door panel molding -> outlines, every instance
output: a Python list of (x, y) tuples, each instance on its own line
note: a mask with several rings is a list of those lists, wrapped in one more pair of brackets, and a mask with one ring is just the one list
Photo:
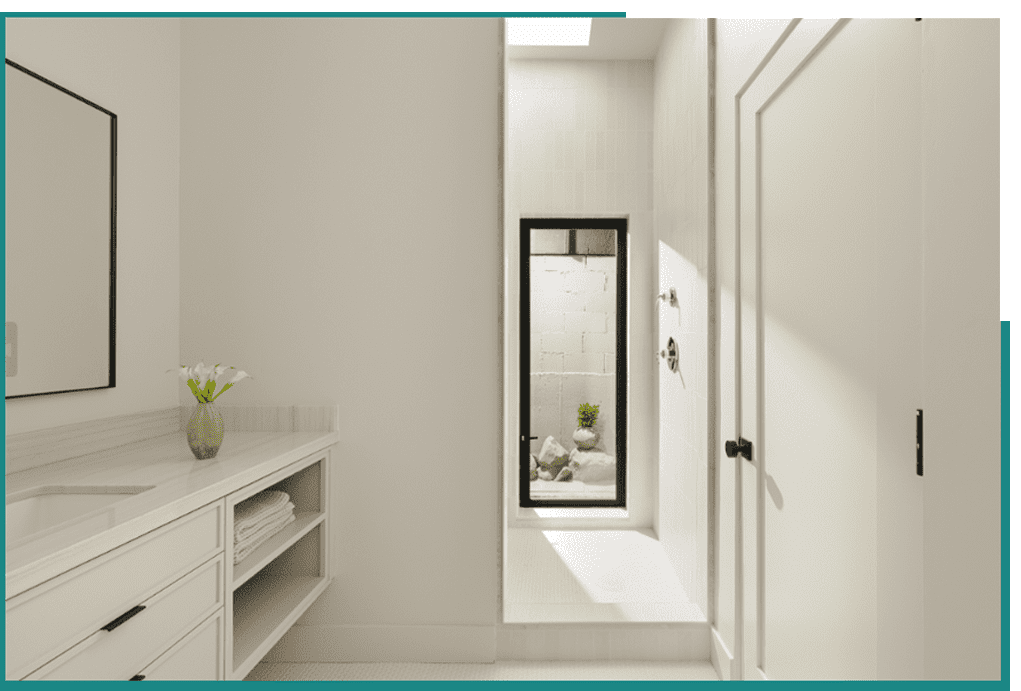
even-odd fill
[[(765, 405), (762, 375), (765, 370), (762, 289), (762, 254), (760, 250), (762, 235), (762, 115), (769, 107), (848, 23), (849, 19), (804, 20), (796, 18), (790, 22), (735, 95), (735, 382), (735, 438), (747, 437), (753, 439), (755, 451), (750, 462), (755, 471), (755, 586), (754, 603), (747, 602), (744, 532), (744, 458), (735, 457), (735, 592), (735, 633), (734, 668), (740, 678), (765, 679), (765, 516), (766, 472)], [(749, 382), (754, 389), (755, 405), (754, 429), (748, 431), (744, 424), (744, 389)], [(746, 620), (752, 620), (755, 633), (754, 674), (746, 674)], [(748, 250), (753, 251), (754, 263), (750, 285), (744, 285), (742, 266)], [(746, 300), (754, 305), (755, 321), (745, 326), (742, 305)], [(750, 200), (742, 197), (742, 178), (750, 173)], [(747, 352), (755, 359), (751, 377), (742, 364)], [(751, 130), (750, 147), (742, 147), (742, 133), (745, 126)], [(753, 157), (746, 173), (742, 163), (747, 156)], [(752, 107), (743, 109), (742, 104), (745, 99)], [(754, 333), (745, 335), (746, 327), (751, 327)], [(747, 223), (744, 217), (749, 210), (751, 217)], [(745, 345), (755, 347), (750, 354)]]

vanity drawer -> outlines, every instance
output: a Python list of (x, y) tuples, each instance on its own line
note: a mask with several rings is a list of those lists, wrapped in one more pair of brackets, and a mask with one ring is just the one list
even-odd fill
[(200, 564), (223, 552), (223, 501), (195, 511), (128, 543), (10, 600), (6, 603), (6, 677), (21, 678), (62, 653), (160, 591)]
[(140, 680), (223, 680), (224, 658), (223, 611), (222, 609), (197, 627), (139, 674)]
[(173, 645), (213, 611), (223, 608), (224, 556), (220, 555), (142, 603), (144, 608), (112, 630), (99, 630), (67, 652), (31, 675), (30, 679), (56, 680), (128, 680), (137, 674), (140, 669)]

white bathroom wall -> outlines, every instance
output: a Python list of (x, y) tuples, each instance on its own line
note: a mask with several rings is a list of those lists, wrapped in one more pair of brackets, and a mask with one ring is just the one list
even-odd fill
[(708, 615), (709, 456), (711, 381), (710, 365), (712, 241), (709, 214), (709, 132), (707, 19), (670, 19), (667, 24), (656, 61), (654, 96), (654, 209), (658, 284), (656, 294), (676, 288), (678, 304), (675, 308), (666, 299), (657, 302), (657, 349), (664, 350), (670, 337), (678, 344), (679, 372), (672, 372), (661, 358), (656, 371), (659, 486), (655, 527), (661, 543), (690, 598)]
[(498, 571), (497, 474), (500, 463), (499, 273), (501, 265), (498, 161), (502, 48), (499, 19), (189, 18), (181, 20), (182, 78), (181, 352), (184, 361), (224, 361), (254, 375), (221, 399), (232, 405), (340, 404), (341, 431), (333, 475), (335, 581), (270, 655), (275, 660), (492, 660), (495, 652)]
[(6, 434), (10, 434), (177, 406), (180, 382), (165, 370), (179, 365), (179, 264), (178, 241), (180, 82), (179, 59), (180, 20), (175, 18), (6, 18), (6, 57), (111, 111), (118, 115), (117, 262), (116, 307), (116, 387), (107, 389), (6, 400)]
[[(654, 496), (652, 402), (652, 200), (652, 61), (544, 60), (510, 60), (508, 69), (507, 254), (509, 264), (506, 308), (509, 315), (507, 362), (517, 362), (518, 254), (518, 224), (520, 217), (627, 217), (629, 225), (628, 388), (628, 511), (579, 509), (557, 510), (568, 517), (535, 517), (534, 510), (517, 508), (517, 445), (508, 445), (505, 474), (508, 519), (511, 526), (613, 528), (651, 527)], [(513, 429), (517, 428), (517, 380), (515, 376), (510, 408)]]

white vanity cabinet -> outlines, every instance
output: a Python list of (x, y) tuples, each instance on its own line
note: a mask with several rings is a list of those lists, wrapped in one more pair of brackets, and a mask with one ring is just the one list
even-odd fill
[(6, 602), (7, 678), (41, 679), (130, 679), (217, 609), (223, 609), (224, 504), (222, 500), (180, 518)]
[[(328, 534), (329, 447), (250, 482), (250, 474), (228, 494), (6, 600), (6, 679), (79, 680), (242, 679), (329, 585)], [(259, 547), (238, 564), (233, 563), (233, 510), (238, 503), (267, 488), (286, 491), (295, 505), (296, 520)]]

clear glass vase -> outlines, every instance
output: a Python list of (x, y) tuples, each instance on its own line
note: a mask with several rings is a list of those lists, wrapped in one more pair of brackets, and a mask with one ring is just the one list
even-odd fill
[(224, 434), (224, 426), (223, 419), (213, 403), (207, 403), (199, 402), (186, 427), (188, 444), (196, 458), (200, 460), (214, 458), (219, 450)]

